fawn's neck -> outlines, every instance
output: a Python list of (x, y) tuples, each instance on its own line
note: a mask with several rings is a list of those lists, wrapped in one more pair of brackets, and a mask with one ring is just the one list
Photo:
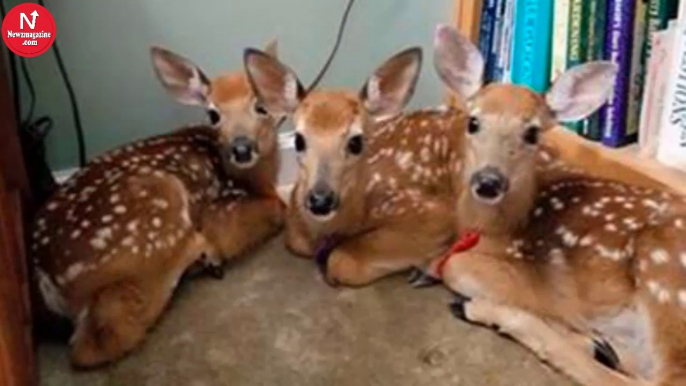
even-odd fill
[(535, 203), (537, 188), (537, 182), (534, 174), (527, 176), (528, 181), (523, 181), (519, 187), (508, 192), (500, 203), (493, 205), (485, 204), (474, 197), (468, 185), (464, 183), (464, 176), (458, 177), (462, 180), (458, 184), (458, 190), (456, 210), (458, 233), (463, 233), (468, 230), (476, 230), (485, 236), (498, 238), (510, 235), (528, 223), (530, 213)]
[(225, 168), (229, 176), (237, 181), (239, 185), (245, 187), (249, 192), (261, 197), (269, 197), (276, 196), (276, 184), (280, 160), (280, 154), (278, 144), (274, 143), (270, 152), (262, 155), (258, 161), (253, 167), (246, 169), (241, 169), (237, 168), (231, 164), (225, 162)]

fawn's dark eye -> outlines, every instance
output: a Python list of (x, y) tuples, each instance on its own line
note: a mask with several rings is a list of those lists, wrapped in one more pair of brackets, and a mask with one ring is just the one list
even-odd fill
[(304, 138), (301, 133), (296, 133), (295, 136), (295, 148), (297, 152), (301, 152), (305, 151), (306, 147), (306, 142)]
[(475, 117), (470, 117), (468, 122), (468, 126), (467, 129), (469, 134), (475, 134), (479, 132), (480, 128), (480, 124), (479, 120)]
[(540, 128), (536, 126), (532, 126), (528, 128), (527, 128), (523, 135), (523, 138), (524, 142), (530, 145), (535, 145), (537, 144), (539, 140)]
[(347, 151), (351, 154), (355, 155), (359, 155), (362, 151), (364, 147), (364, 143), (362, 135), (355, 135), (348, 140), (347, 149)]
[(221, 118), (219, 112), (213, 109), (209, 110), (208, 111), (208, 115), (210, 122), (212, 125), (216, 125), (220, 122)]
[(254, 110), (257, 115), (264, 116), (268, 115), (268, 112), (264, 106), (260, 103), (255, 103), (254, 106)]

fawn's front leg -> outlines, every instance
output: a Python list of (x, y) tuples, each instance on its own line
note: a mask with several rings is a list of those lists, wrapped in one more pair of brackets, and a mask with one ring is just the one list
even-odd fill
[(201, 232), (213, 248), (213, 256), (206, 256), (204, 263), (209, 268), (213, 275), (220, 277), (223, 273), (222, 266), (224, 262), (241, 255), (249, 249), (264, 241), (277, 233), (283, 228), (285, 207), (281, 200), (275, 197), (267, 198), (244, 198), (228, 200), (224, 202), (217, 202), (208, 207), (204, 212), (201, 221)]
[(400, 222), (373, 230), (359, 236), (345, 240), (333, 248), (330, 252), (325, 250), (317, 253), (316, 259), (328, 283), (356, 286), (365, 285), (385, 276), (421, 265), (432, 257), (446, 250), (452, 233), (449, 226), (442, 224), (424, 224), (421, 230), (417, 230), (417, 223)]
[(536, 315), (521, 309), (498, 304), (483, 298), (468, 299), (463, 298), (452, 306), (453, 312), (469, 322), (490, 326), (494, 326), (502, 333), (512, 337), (529, 349), (542, 360), (552, 365), (584, 386), (646, 386), (644, 382), (630, 378), (625, 375), (606, 367), (607, 363), (592, 356), (576, 344), (574, 339), (569, 339), (569, 334), (562, 334), (552, 326)]
[(300, 208), (292, 203), (287, 209), (285, 239), (285, 244), (287, 249), (294, 255), (298, 257), (308, 258), (312, 258), (316, 247), (313, 239), (309, 233), (306, 225), (301, 217)]

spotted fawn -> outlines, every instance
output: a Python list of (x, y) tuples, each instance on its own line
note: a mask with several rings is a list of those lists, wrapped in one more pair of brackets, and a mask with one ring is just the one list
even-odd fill
[(71, 339), (71, 361), (78, 367), (90, 367), (118, 359), (141, 343), (150, 327), (159, 317), (184, 271), (202, 258), (206, 264), (218, 264), (239, 255), (276, 233), (283, 225), (284, 207), (275, 192), (278, 152), (275, 129), (276, 119), (257, 101), (244, 72), (235, 72), (209, 80), (199, 68), (188, 60), (165, 49), (155, 47), (151, 51), (155, 72), (167, 91), (183, 104), (200, 106), (208, 111), (210, 122), (126, 145), (95, 159), (65, 183), (37, 214), (33, 227), (32, 252), (39, 288), (48, 309), (73, 321), (75, 329)]
[(473, 249), (451, 256), (444, 265), (443, 282), (459, 296), (451, 307), (456, 316), (471, 322), (498, 327), (583, 385), (646, 385), (673, 386), (686, 384), (686, 237), (686, 198), (670, 193), (545, 166), (550, 157), (540, 157), (540, 137), (559, 122), (583, 119), (600, 107), (612, 93), (617, 67), (607, 62), (593, 62), (567, 70), (543, 96), (521, 86), (494, 84), (482, 87), (481, 80), (484, 62), (476, 47), (448, 26), (437, 28), (435, 54), (436, 68), (443, 81), (465, 100), (469, 116), (463, 135), (464, 166), (453, 178), (462, 186), (454, 198), (457, 233), (476, 230), (482, 237)]
[(315, 257), (328, 282), (354, 286), (364, 285), (384, 276), (424, 264), (449, 246), (453, 232), (451, 205), (450, 175), (461, 167), (454, 142), (461, 139), (452, 127), (464, 121), (460, 112), (446, 109), (427, 110), (404, 114), (402, 110), (413, 94), (421, 66), (422, 54), (420, 49), (412, 48), (395, 55), (378, 68), (364, 84), (359, 93), (337, 90), (314, 91), (306, 95), (295, 73), (285, 65), (268, 55), (255, 51), (246, 53), (246, 70), (258, 94), (265, 102), (266, 109), (292, 117), (295, 127), (295, 145), (299, 167), (298, 177), (291, 196), (286, 223), (286, 244), (297, 256)]

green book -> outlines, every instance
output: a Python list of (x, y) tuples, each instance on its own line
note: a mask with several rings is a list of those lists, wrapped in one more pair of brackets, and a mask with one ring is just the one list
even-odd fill
[(642, 101), (645, 75), (645, 66), (647, 62), (644, 59), (645, 48), (648, 35), (647, 31), (648, 9), (648, 0), (637, 0), (636, 5), (633, 34), (633, 47), (631, 63), (630, 84), (629, 88), (626, 135), (631, 136), (635, 136), (638, 131)]
[[(589, 3), (589, 17), (591, 21), (589, 26), (588, 39), (587, 61), (601, 60), (604, 59), (604, 51), (606, 24), (606, 16), (607, 0), (591, 0)], [(600, 114), (597, 112), (586, 120), (585, 125), (582, 129), (582, 134), (589, 139), (596, 141), (600, 141), (602, 137), (600, 121)]]
[[(587, 60), (589, 41), (590, 11), (590, 1), (586, 0), (570, 0), (569, 6), (568, 41), (566, 58), (567, 62), (566, 68), (569, 69), (573, 67), (586, 62)], [(565, 124), (571, 130), (583, 135), (586, 126), (586, 120)]]

